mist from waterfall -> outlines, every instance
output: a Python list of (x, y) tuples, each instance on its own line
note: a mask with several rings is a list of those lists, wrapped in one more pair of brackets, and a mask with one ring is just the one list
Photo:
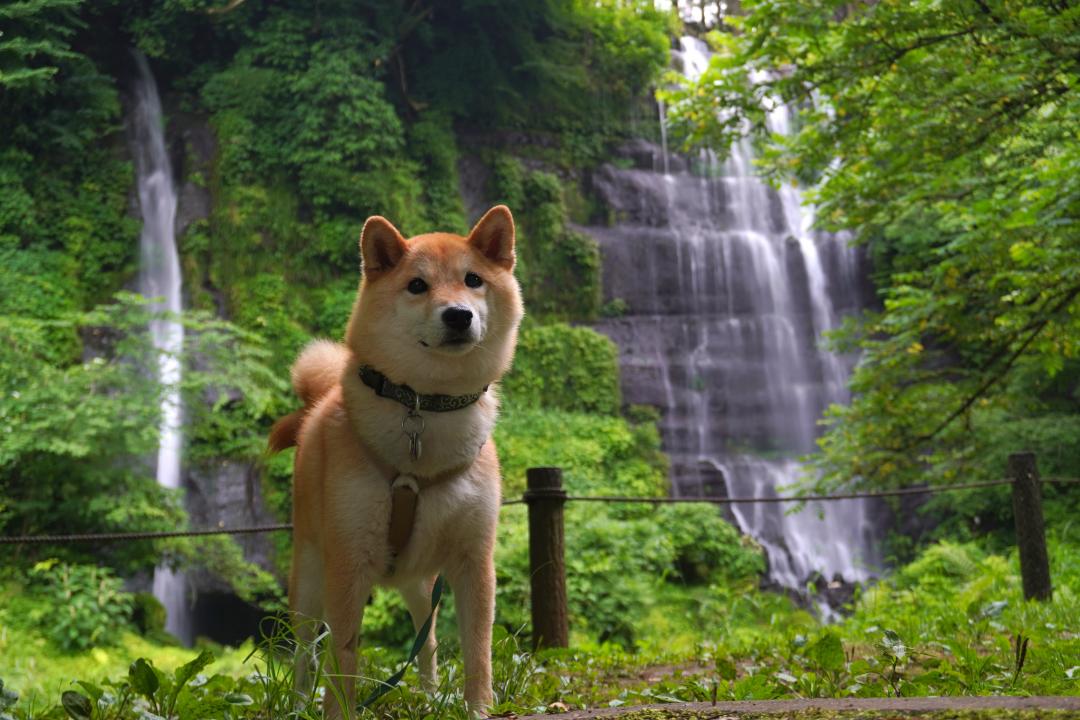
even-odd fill
[[(607, 164), (594, 176), (594, 189), (616, 213), (614, 227), (588, 229), (600, 242), (604, 259), (604, 297), (626, 302), (627, 313), (597, 325), (618, 343), (626, 401), (660, 406), (664, 447), (671, 457), (673, 493), (679, 496), (775, 497), (798, 481), (803, 469), (796, 458), (814, 450), (819, 420), (828, 404), (847, 401), (846, 381), (853, 361), (822, 349), (822, 333), (836, 327), (843, 313), (858, 310), (863, 273), (859, 256), (844, 237), (812, 230), (813, 216), (794, 184), (775, 191), (755, 176), (751, 144), (744, 140), (723, 163), (708, 151), (687, 159), (641, 142), (629, 152), (635, 167)], [(866, 580), (880, 564), (874, 519), (868, 504), (852, 500), (810, 504), (799, 513), (788, 514), (789, 506), (772, 503), (730, 505), (735, 521), (767, 550), (770, 577), (781, 586), (800, 590), (815, 573), (852, 582)], [(676, 54), (686, 77), (696, 79), (709, 63), (709, 53), (703, 41), (684, 37)], [(783, 134), (790, 132), (789, 108), (779, 105), (768, 114), (769, 130)]]
[[(159, 351), (157, 369), (159, 381), (169, 389), (161, 400), (160, 438), (156, 464), (156, 477), (159, 485), (172, 489), (181, 487), (182, 408), (179, 386), (181, 375), (180, 353), (183, 347), (184, 331), (182, 324), (176, 320), (182, 309), (182, 282), (174, 228), (177, 198), (170, 161), (165, 147), (163, 114), (155, 81), (145, 56), (137, 50), (134, 54), (137, 70), (130, 124), (140, 210), (143, 223), (140, 239), (138, 290), (144, 297), (156, 299), (150, 308), (156, 312), (167, 312), (171, 317), (152, 320), (150, 326), (154, 347)], [(154, 569), (153, 593), (166, 609), (167, 617), (165, 629), (186, 644), (191, 644), (191, 621), (186, 578), (163, 564)]]

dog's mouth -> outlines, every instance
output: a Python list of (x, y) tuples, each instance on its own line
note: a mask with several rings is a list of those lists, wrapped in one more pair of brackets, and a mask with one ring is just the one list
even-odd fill
[(429, 348), (454, 354), (461, 354), (470, 350), (478, 343), (478, 339), (473, 332), (467, 330), (462, 332), (450, 331), (446, 332), (439, 340), (437, 344), (430, 344), (421, 340), (421, 344)]
[(436, 343), (431, 343), (423, 339), (417, 341), (421, 346), (428, 349), (447, 351), (454, 354), (460, 354), (472, 349), (478, 342), (479, 339), (469, 332), (462, 333), (448, 333)]

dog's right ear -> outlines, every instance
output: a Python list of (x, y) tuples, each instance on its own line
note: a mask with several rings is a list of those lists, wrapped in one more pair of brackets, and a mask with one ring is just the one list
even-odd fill
[(360, 243), (364, 274), (373, 278), (393, 268), (407, 252), (406, 242), (398, 230), (387, 220), (380, 216), (372, 216), (365, 222), (361, 235)]

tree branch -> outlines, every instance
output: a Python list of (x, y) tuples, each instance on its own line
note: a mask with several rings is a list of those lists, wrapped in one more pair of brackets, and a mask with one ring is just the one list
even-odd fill
[(229, 0), (227, 4), (223, 6), (213, 7), (207, 8), (205, 12), (210, 15), (220, 15), (228, 13), (234, 10), (245, 2), (247, 0)]
[(1000, 371), (983, 382), (967, 399), (932, 431), (915, 439), (911, 445), (927, 442), (935, 437), (948, 427), (955, 420), (962, 415), (987, 391), (1005, 377), (1006, 374), (1053, 318), (1058, 313), (1068, 306), (1080, 293), (1080, 285), (1072, 289), (1063, 299), (1048, 312), (1047, 316), (1037, 323), (1024, 341), (1007, 359)]

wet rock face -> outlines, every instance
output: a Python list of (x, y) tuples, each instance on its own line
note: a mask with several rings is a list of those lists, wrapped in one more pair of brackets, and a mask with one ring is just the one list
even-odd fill
[(179, 187), (176, 220), (176, 235), (180, 238), (193, 223), (208, 218), (212, 209), (212, 199), (208, 184), (217, 150), (217, 140), (206, 119), (195, 115), (180, 113), (174, 117), (170, 133), (174, 140), (172, 152), (179, 177), (184, 178)]
[[(262, 495), (258, 469), (249, 463), (225, 460), (191, 466), (188, 471), (185, 486), (187, 490), (186, 502), (192, 528), (234, 528), (276, 524), (280, 522), (266, 507)], [(249, 637), (258, 637), (258, 622), (265, 613), (235, 596), (231, 587), (225, 580), (202, 568), (189, 573), (187, 577), (192, 597), (192, 637), (207, 636), (219, 642), (234, 642)], [(263, 533), (232, 536), (242, 550), (244, 559), (270, 571), (274, 570), (274, 552), (270, 534)]]
[[(846, 400), (846, 381), (853, 360), (822, 351), (819, 334), (836, 326), (842, 315), (863, 306), (866, 270), (862, 256), (839, 237), (814, 231), (795, 188), (771, 189), (754, 177), (749, 146), (738, 147), (724, 164), (706, 154), (695, 158), (667, 155), (661, 148), (639, 139), (623, 146), (614, 161), (599, 168), (590, 179), (593, 191), (609, 207), (612, 226), (585, 228), (602, 248), (605, 301), (622, 300), (626, 311), (595, 326), (618, 344), (625, 401), (659, 406), (664, 449), (671, 455), (673, 494), (687, 496), (774, 496), (777, 488), (795, 482), (801, 470), (795, 458), (814, 449), (818, 421), (828, 404)], [(788, 517), (780, 505), (732, 505), (731, 516), (767, 549), (772, 580), (788, 587), (801, 586), (815, 571), (853, 581), (865, 578), (874, 562), (875, 516), (859, 503), (822, 508), (827, 517), (844, 519), (842, 526), (802, 514)]]
[[(624, 301), (625, 315), (605, 321), (597, 326), (621, 346), (626, 399), (665, 408), (664, 427), (669, 451), (676, 453), (744, 447), (765, 451), (805, 452), (813, 448), (813, 425), (829, 402), (843, 399), (847, 368), (843, 359), (818, 351), (818, 335), (836, 322), (840, 314), (859, 307), (861, 259), (839, 239), (815, 233), (798, 240), (781, 196), (753, 178), (722, 174), (728, 170), (717, 163), (710, 168), (715, 177), (699, 177), (685, 170), (667, 174), (614, 164), (603, 166), (595, 175), (593, 186), (619, 219), (613, 227), (588, 229), (602, 247), (605, 297)], [(713, 419), (716, 438), (700, 438), (701, 410)], [(630, 148), (628, 162), (640, 163), (645, 152), (640, 141)], [(684, 161), (667, 163), (669, 167), (688, 167)]]
[[(219, 460), (190, 468), (187, 477), (187, 509), (193, 527), (206, 528), (220, 527), (229, 528), (279, 524), (279, 520), (266, 508), (262, 495), (258, 469), (249, 463), (229, 460)], [(233, 537), (243, 551), (246, 559), (268, 570), (273, 569), (273, 546), (269, 534), (246, 534)], [(228, 587), (220, 580), (206, 580), (205, 588), (223, 590)]]

